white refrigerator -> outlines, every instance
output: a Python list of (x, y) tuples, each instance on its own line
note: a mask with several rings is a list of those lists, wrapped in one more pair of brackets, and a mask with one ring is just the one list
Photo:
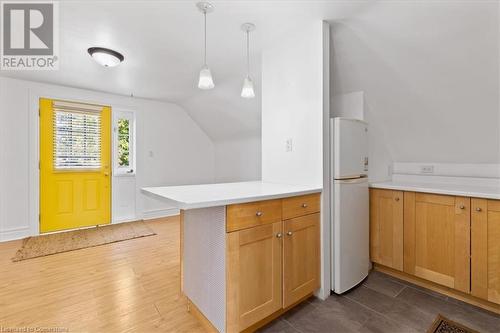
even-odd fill
[(331, 182), (331, 196), (332, 200), (331, 211), (332, 230), (331, 241), (332, 258), (331, 287), (335, 293), (340, 294), (345, 292), (359, 284), (368, 274), (370, 268), (369, 251), (369, 204), (368, 173), (368, 124), (361, 120), (345, 118), (331, 118), (331, 125)]

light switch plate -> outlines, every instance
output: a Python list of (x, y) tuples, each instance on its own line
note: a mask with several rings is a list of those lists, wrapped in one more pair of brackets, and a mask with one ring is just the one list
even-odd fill
[(292, 138), (288, 138), (286, 141), (285, 153), (286, 152), (292, 152), (293, 148), (293, 140)]

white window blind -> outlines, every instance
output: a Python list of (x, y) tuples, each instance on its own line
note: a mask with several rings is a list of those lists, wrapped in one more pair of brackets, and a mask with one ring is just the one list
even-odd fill
[(60, 102), (59, 104), (54, 104), (54, 114), (53, 118), (54, 140), (54, 169), (97, 169), (101, 167), (101, 109), (94, 106), (78, 105)]

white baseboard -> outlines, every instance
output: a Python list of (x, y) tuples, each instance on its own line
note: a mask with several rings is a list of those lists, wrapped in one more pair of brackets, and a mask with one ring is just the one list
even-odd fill
[(21, 239), (31, 236), (32, 236), (30, 228), (28, 226), (26, 227), (22, 227), (11, 229), (4, 230), (0, 231), (0, 242), (4, 242), (9, 241)]
[(131, 222), (137, 221), (141, 219), (141, 218), (133, 216), (134, 217), (129, 217), (113, 219), (114, 220), (110, 223), (113, 224), (117, 224)]
[(163, 209), (151, 210), (143, 212), (142, 217), (142, 219), (146, 220), (155, 219), (159, 218), (172, 216), (179, 215), (180, 211), (179, 209), (175, 208), (171, 208), (167, 209)]

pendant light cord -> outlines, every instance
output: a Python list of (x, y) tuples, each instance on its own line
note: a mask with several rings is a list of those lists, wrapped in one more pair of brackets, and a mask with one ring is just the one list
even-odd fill
[(204, 66), (207, 66), (207, 14), (205, 10), (204, 13)]
[(247, 77), (251, 76), (250, 75), (250, 64), (249, 47), (249, 31), (247, 30), (247, 60)]

